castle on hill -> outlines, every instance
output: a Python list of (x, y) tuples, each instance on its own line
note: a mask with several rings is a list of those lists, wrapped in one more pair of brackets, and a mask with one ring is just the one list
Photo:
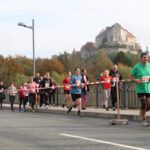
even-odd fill
[(121, 26), (121, 25), (117, 23), (115, 24), (110, 27), (106, 27), (106, 29), (101, 31), (96, 37), (95, 40), (95, 45), (96, 49), (103, 48), (108, 48), (113, 50), (114, 48), (118, 48), (119, 52), (120, 51), (128, 52), (126, 51), (134, 52), (136, 53), (140, 48), (141, 50), (141, 47), (139, 43), (137, 41), (136, 37), (130, 32), (126, 29)]
[(89, 42), (82, 46), (81, 51), (81, 57), (87, 57), (94, 53), (98, 50), (104, 48), (106, 48), (108, 52), (112, 52), (116, 51), (119, 52), (121, 51), (126, 52), (137, 53), (140, 49), (141, 51), (141, 47), (140, 45), (137, 41), (136, 37), (130, 32), (126, 29), (122, 27), (119, 23), (115, 23), (115, 24), (109, 27), (105, 27), (107, 28), (102, 30), (101, 31), (95, 38), (95, 43)]

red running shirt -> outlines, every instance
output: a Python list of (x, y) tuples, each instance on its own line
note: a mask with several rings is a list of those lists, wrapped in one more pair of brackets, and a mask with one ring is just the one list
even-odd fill
[(70, 77), (66, 77), (63, 81), (64, 89), (65, 90), (69, 91), (70, 89), (70, 80), (71, 78)]
[(104, 81), (103, 82), (104, 89), (110, 89), (112, 84), (111, 81), (112, 81), (112, 77), (110, 76), (102, 76), (101, 78), (100, 76), (100, 81)]

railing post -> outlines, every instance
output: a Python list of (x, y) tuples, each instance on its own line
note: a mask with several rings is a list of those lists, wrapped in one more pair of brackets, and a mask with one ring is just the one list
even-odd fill
[(59, 104), (58, 100), (59, 94), (58, 90), (59, 90), (57, 87), (56, 92), (56, 103), (57, 107)]
[(96, 88), (96, 108), (100, 107), (99, 106), (99, 85), (97, 83)]
[(124, 82), (122, 82), (122, 91), (123, 97), (122, 95), (123, 99), (123, 108), (126, 109), (126, 83)]

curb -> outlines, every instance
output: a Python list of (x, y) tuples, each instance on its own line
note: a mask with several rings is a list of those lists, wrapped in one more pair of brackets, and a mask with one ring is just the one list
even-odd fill
[[(81, 114), (82, 117), (93, 117), (97, 118), (112, 119), (117, 119), (118, 117), (117, 112), (115, 113), (106, 113), (102, 112), (98, 111), (100, 112), (95, 112), (87, 110), (86, 111), (82, 111)], [(44, 113), (59, 114), (59, 115), (63, 114), (62, 115), (71, 115), (76, 116), (77, 114), (77, 110), (73, 110), (68, 114), (67, 114), (67, 110), (66, 108), (62, 109), (59, 109), (58, 107), (58, 110), (56, 106), (55, 109), (50, 107), (49, 109), (43, 108), (34, 109), (37, 111), (35, 112)], [(120, 119), (126, 119), (130, 121), (141, 121), (140, 117), (139, 115), (127, 114), (120, 114)], [(4, 109), (9, 110), (10, 108), (10, 106), (3, 106)], [(13, 109), (18, 110), (18, 107), (16, 106), (13, 107), (15, 108)], [(147, 116), (147, 119), (150, 120), (150, 116)], [(29, 110), (28, 106), (26, 109)]]

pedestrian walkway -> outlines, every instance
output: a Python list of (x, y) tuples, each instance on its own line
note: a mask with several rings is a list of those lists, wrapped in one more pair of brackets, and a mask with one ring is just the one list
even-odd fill
[[(82, 116), (89, 117), (95, 117), (111, 119), (117, 119), (118, 117), (118, 110), (114, 111), (111, 109), (109, 109), (109, 111), (104, 110), (106, 109), (99, 108), (95, 108), (89, 107), (85, 110), (82, 110), (81, 113)], [(60, 106), (51, 106), (47, 108), (46, 107), (38, 108), (37, 107), (36, 112), (47, 113), (60, 114), (73, 115), (77, 115), (77, 108), (73, 108), (73, 109), (70, 114), (67, 114), (67, 108), (63, 108)], [(136, 110), (132, 109), (120, 109), (120, 119), (126, 119), (132, 121), (139, 121), (141, 120), (139, 114), (139, 109), (134, 109)], [(10, 108), (10, 104), (3, 104), (4, 108), (4, 109), (8, 109)], [(147, 115), (147, 119), (150, 120), (150, 112), (148, 112)], [(19, 107), (17, 104), (16, 105), (15, 103), (14, 107), (17, 111)], [(29, 109), (29, 107), (26, 108)]]

